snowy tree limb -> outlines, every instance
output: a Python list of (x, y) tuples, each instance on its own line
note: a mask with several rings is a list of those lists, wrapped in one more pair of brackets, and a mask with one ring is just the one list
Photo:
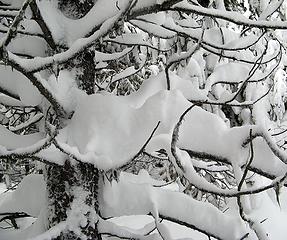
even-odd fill
[(282, 21), (263, 21), (265, 20), (257, 21), (248, 19), (241, 14), (237, 12), (230, 11), (226, 11), (215, 9), (211, 9), (205, 8), (191, 4), (186, 0), (184, 0), (172, 7), (171, 9), (182, 12), (189, 13), (194, 13), (199, 15), (217, 18), (231, 22), (240, 25), (248, 27), (252, 27), (264, 29), (287, 29), (287, 22)]

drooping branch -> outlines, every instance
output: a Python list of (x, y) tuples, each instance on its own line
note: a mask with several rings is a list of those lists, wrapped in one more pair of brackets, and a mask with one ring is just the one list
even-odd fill
[[(20, 63), (21, 63), (21, 59), (15, 55), (14, 56), (11, 52), (9, 55), (9, 51), (6, 48), (11, 41), (16, 35), (17, 33), (17, 29), (24, 16), (25, 12), (29, 5), (33, 0), (26, 0), (23, 5), (19, 11), (18, 15), (17, 15), (9, 28), (9, 29), (4, 39), (1, 43), (0, 50), (0, 58), (4, 63), (9, 65), (14, 68), (28, 78), (32, 83), (39, 91), (52, 105), (57, 113), (61, 116), (66, 116), (66, 114), (63, 108), (53, 95), (44, 85), (39, 79), (39, 77), (34, 74), (32, 74), (22, 67)], [(11, 55), (15, 57), (11, 59)]]

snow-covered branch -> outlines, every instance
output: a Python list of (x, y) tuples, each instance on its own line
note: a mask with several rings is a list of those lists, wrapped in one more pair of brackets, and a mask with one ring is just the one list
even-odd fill
[(204, 8), (200, 6), (197, 6), (188, 2), (189, 1), (185, 0), (178, 3), (171, 8), (172, 10), (188, 13), (194, 13), (199, 15), (217, 18), (225, 20), (242, 26), (259, 28), (266, 29), (287, 29), (287, 22), (285, 21), (274, 21), (258, 20), (260, 21), (251, 20), (247, 18), (240, 13), (232, 11), (226, 11), (215, 9)]

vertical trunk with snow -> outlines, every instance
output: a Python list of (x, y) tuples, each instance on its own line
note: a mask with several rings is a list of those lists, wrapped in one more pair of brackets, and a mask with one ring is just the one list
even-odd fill
[[(64, 166), (46, 166), (46, 176), (48, 196), (49, 201), (48, 208), (49, 228), (63, 221), (70, 221), (69, 218), (73, 218), (73, 214), (80, 214), (82, 218), (86, 218), (82, 224), (83, 219), (79, 220), (75, 223), (79, 227), (77, 232), (73, 232), (69, 230), (65, 230), (56, 240), (76, 239), (99, 239), (100, 237), (98, 233), (96, 221), (94, 223), (95, 215), (99, 211), (98, 199), (99, 171), (93, 165), (85, 163), (75, 163), (71, 164), (72, 161), (67, 160)], [(79, 70), (78, 83), (80, 88), (84, 90), (88, 94), (94, 93), (94, 72), (92, 66), (93, 57), (90, 52), (83, 53), (78, 62), (80, 63), (77, 67)], [(76, 207), (78, 203), (80, 206)]]
[[(98, 233), (96, 219), (95, 215), (99, 213), (98, 195), (99, 177), (99, 171), (93, 165), (85, 163), (71, 163), (68, 159), (63, 167), (55, 166), (46, 166), (46, 175), (48, 198), (48, 215), (49, 227), (52, 227), (61, 222), (66, 221), (70, 224), (77, 225), (72, 228), (77, 230), (75, 232), (68, 229), (64, 230), (55, 240), (80, 239), (85, 239), (89, 240), (102, 238)], [(95, 72), (93, 56), (93, 51), (87, 50), (82, 53), (73, 61), (68, 64), (68, 68), (76, 69), (78, 86), (88, 94), (94, 94), (94, 88)], [(86, 14), (93, 5), (94, 1), (92, 0), (83, 1), (83, 4), (78, 3), (78, 1), (65, 1), (59, 1), (59, 7), (67, 17), (74, 19), (80, 18)]]

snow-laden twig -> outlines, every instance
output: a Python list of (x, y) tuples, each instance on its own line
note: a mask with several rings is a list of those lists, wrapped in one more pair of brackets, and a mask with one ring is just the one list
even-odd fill
[(165, 67), (165, 71), (167, 86), (167, 90), (169, 90), (171, 89), (171, 85), (169, 73), (169, 70), (172, 65), (180, 62), (181, 61), (189, 58), (200, 48), (202, 39), (203, 39), (204, 33), (204, 31), (202, 31), (202, 33), (201, 37), (195, 45), (186, 52), (179, 55), (174, 56), (167, 62)]
[(31, 82), (38, 90), (51, 104), (58, 115), (65, 118), (69, 115), (68, 114), (64, 109), (57, 99), (57, 98), (53, 92), (50, 88), (47, 82), (42, 78), (40, 74), (36, 73), (32, 73), (28, 71), (25, 67), (22, 66), (22, 63), (23, 59), (14, 54), (10, 52), (6, 49), (2, 49), (3, 52), (5, 52), (5, 62), (28, 78)]

